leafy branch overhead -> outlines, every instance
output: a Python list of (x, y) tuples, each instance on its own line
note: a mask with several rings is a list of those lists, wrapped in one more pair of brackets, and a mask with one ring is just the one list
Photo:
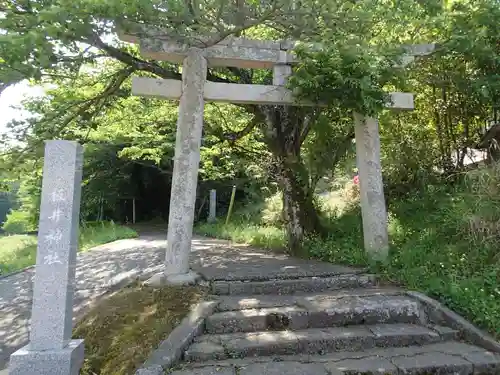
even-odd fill
[[(181, 79), (181, 67), (167, 62), (150, 60), (141, 55), (137, 47), (119, 40), (117, 30), (125, 31), (131, 36), (167, 38), (194, 46), (211, 45), (230, 35), (266, 40), (298, 40), (302, 42), (295, 50), (299, 60), (288, 83), (298, 99), (327, 104), (318, 108), (251, 105), (206, 104), (200, 170), (201, 181), (200, 196), (211, 185), (230, 186), (236, 181), (267, 190), (280, 189), (283, 193), (285, 222), (300, 223), (298, 233), (322, 232), (313, 191), (325, 176), (333, 174), (352, 152), (353, 128), (352, 111), (380, 118), (385, 173), (399, 181), (413, 183), (435, 168), (450, 171), (465, 160), (467, 147), (477, 144), (486, 122), (499, 120), (499, 9), (497, 0), (443, 2), (435, 0), (403, 0), (396, 2), (373, 0), (344, 1), (226, 0), (72, 0), (0, 0), (0, 93), (15, 83), (25, 80), (46, 86), (47, 97), (26, 99), (22, 106), (34, 116), (10, 123), (8, 135), (4, 135), (0, 169), (11, 171), (13, 180), (38, 166), (44, 139), (55, 137), (80, 140), (88, 146), (88, 180), (85, 185), (89, 213), (104, 200), (111, 211), (117, 212), (119, 194), (146, 193), (153, 185), (168, 191), (173, 162), (178, 104), (131, 96), (131, 76)], [(272, 84), (271, 71), (210, 67), (207, 76), (210, 81), (246, 84)], [(441, 48), (432, 56), (415, 62), (408, 68), (398, 68), (403, 52), (399, 45), (438, 42)], [(414, 92), (416, 112), (392, 115), (383, 110), (390, 91)], [(113, 179), (113, 189), (102, 188)]]

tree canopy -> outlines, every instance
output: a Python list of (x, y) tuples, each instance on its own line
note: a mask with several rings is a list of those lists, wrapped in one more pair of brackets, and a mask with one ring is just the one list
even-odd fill
[[(298, 1), (271, 0), (263, 1), (220, 0), (201, 1), (85, 0), (0, 0), (0, 92), (23, 79), (48, 87), (46, 97), (26, 100), (23, 105), (34, 117), (11, 123), (9, 137), (19, 141), (7, 149), (0, 160), (4, 176), (36, 186), (32, 170), (40, 168), (43, 141), (52, 138), (75, 139), (86, 145), (83, 212), (87, 219), (94, 219), (105, 209), (108, 217), (123, 218), (120, 201), (129, 197), (138, 197), (144, 200), (144, 212), (167, 212), (178, 103), (131, 97), (130, 78), (135, 75), (180, 79), (179, 65), (142, 58), (136, 46), (118, 40), (117, 30), (126, 30), (140, 37), (161, 33), (176, 41), (195, 46), (209, 46), (231, 35), (260, 39), (286, 40), (291, 39), (303, 42), (295, 51), (300, 59), (288, 84), (298, 97), (328, 103), (326, 107), (318, 108), (217, 104), (206, 104), (200, 175), (198, 209), (201, 216), (207, 190), (216, 186), (228, 195), (231, 184), (245, 187), (246, 195), (262, 195), (279, 190), (283, 192), (285, 221), (293, 243), (300, 243), (302, 234), (323, 232), (320, 215), (315, 204), (314, 192), (321, 178), (332, 174), (353, 148), (352, 111), (378, 116), (381, 124), (385, 180), (389, 186), (412, 188), (425, 184), (437, 168), (449, 173), (463, 167), (467, 151), (475, 145), (487, 124), (498, 121), (500, 69), (500, 30), (497, 26), (500, 13), (499, 0), (455, 1), (420, 0)], [(237, 83), (268, 83), (273, 75), (268, 71), (227, 68), (209, 68), (207, 80)], [(388, 91), (412, 92), (416, 94), (416, 111), (409, 113), (389, 113), (383, 109)], [(398, 68), (404, 53), (402, 46), (415, 43), (437, 43), (436, 51), (430, 56)], [(36, 217), (36, 203), (24, 207)]]

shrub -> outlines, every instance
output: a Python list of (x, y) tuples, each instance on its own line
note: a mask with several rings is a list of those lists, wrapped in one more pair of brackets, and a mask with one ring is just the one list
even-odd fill
[(36, 230), (36, 225), (33, 221), (32, 215), (28, 212), (23, 211), (19, 210), (16, 210), (9, 213), (3, 227), (6, 233), (13, 234), (18, 234), (30, 232)]
[(283, 223), (283, 207), (282, 194), (279, 192), (267, 198), (266, 198), (264, 206), (262, 211), (261, 222), (266, 225), (279, 225)]

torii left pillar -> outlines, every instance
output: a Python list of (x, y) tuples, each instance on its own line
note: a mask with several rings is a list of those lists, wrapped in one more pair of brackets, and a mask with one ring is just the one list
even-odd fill
[(177, 124), (176, 141), (170, 203), (164, 277), (168, 283), (177, 284), (184, 284), (196, 281), (197, 275), (190, 271), (189, 265), (197, 186), (204, 111), (204, 88), (207, 71), (207, 62), (202, 49), (196, 48), (190, 48), (183, 62), (182, 71), (182, 94), (180, 99), (178, 120)]

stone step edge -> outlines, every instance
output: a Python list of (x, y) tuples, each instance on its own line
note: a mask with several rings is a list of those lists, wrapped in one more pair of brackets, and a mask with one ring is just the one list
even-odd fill
[(293, 274), (289, 274), (278, 271), (274, 271), (266, 274), (261, 273), (251, 274), (247, 274), (244, 276), (233, 274), (217, 277), (219, 276), (206, 275), (206, 279), (212, 281), (220, 281), (235, 282), (240, 281), (244, 282), (259, 281), (291, 280), (316, 277), (319, 278), (324, 278), (347, 275), (355, 275), (366, 274), (370, 271), (368, 267), (358, 268), (346, 267), (346, 270), (341, 272), (337, 271), (313, 270), (309, 270), (305, 272)]
[[(240, 370), (251, 366), (276, 363), (283, 364), (289, 364), (290, 368), (296, 368), (298, 364), (327, 364), (330, 370), (335, 368), (354, 372), (363, 370), (380, 373), (379, 369), (388, 370), (383, 374), (416, 373), (420, 374), (427, 373), (434, 373), (437, 369), (450, 368), (459, 373), (470, 374), (474, 373), (489, 374), (498, 374), (500, 370), (500, 354), (491, 352), (479, 347), (456, 341), (448, 341), (441, 343), (395, 348), (379, 348), (356, 352), (340, 352), (324, 355), (295, 355), (267, 356), (233, 359), (228, 359), (217, 361), (212, 360), (201, 362), (193, 362), (183, 363), (174, 370), (181, 370), (171, 374), (178, 375), (197, 374), (197, 369), (203, 370), (212, 368), (224, 374), (228, 373), (233, 374), (241, 373), (235, 369)], [(284, 365), (283, 370), (288, 367)], [(223, 370), (234, 370), (227, 372)]]
[(319, 292), (329, 290), (336, 290), (348, 288), (373, 287), (376, 283), (376, 275), (363, 273), (358, 274), (354, 273), (325, 277), (307, 277), (288, 279), (272, 279), (261, 281), (209, 281), (211, 293), (217, 295), (238, 295), (253, 294), (257, 295), (268, 294), (288, 294), (292, 295), (298, 293)]
[[(292, 306), (297, 303), (297, 300), (301, 300), (305, 298), (314, 298), (329, 297), (338, 299), (354, 297), (391, 296), (408, 296), (405, 289), (394, 287), (374, 287), (370, 288), (362, 288), (344, 289), (312, 293), (296, 293), (292, 295), (273, 294), (259, 295), (229, 295), (225, 296), (209, 295), (210, 298), (219, 300), (220, 302), (215, 312), (220, 312), (235, 311), (247, 309), (255, 309)], [(413, 297), (408, 297), (414, 299)]]
[[(219, 334), (241, 332), (252, 332), (270, 330), (283, 330), (288, 329), (293, 331), (310, 328), (321, 328), (361, 324), (371, 325), (385, 323), (411, 323), (416, 324), (422, 322), (420, 307), (418, 302), (408, 296), (390, 296), (391, 298), (367, 304), (366, 308), (362, 310), (358, 309), (354, 306), (347, 304), (347, 307), (342, 305), (324, 310), (310, 301), (297, 299), (297, 305), (255, 309), (245, 309), (234, 311), (217, 312), (206, 318), (205, 331), (212, 334)], [(379, 296), (365, 297), (365, 299), (381, 297)], [(391, 300), (400, 304), (389, 304)]]
[[(294, 331), (281, 331), (223, 334), (213, 334), (200, 336), (195, 341), (184, 353), (184, 358), (189, 361), (205, 361), (213, 359), (221, 360), (237, 356), (262, 356), (295, 354), (300, 353), (315, 354), (320, 352), (343, 351), (360, 351), (377, 347), (392, 347), (429, 344), (448, 340), (456, 337), (456, 332), (445, 327), (427, 327), (410, 324), (377, 324), (379, 325), (354, 326), (327, 328), (317, 328)], [(440, 332), (442, 328), (446, 329), (444, 335)]]

